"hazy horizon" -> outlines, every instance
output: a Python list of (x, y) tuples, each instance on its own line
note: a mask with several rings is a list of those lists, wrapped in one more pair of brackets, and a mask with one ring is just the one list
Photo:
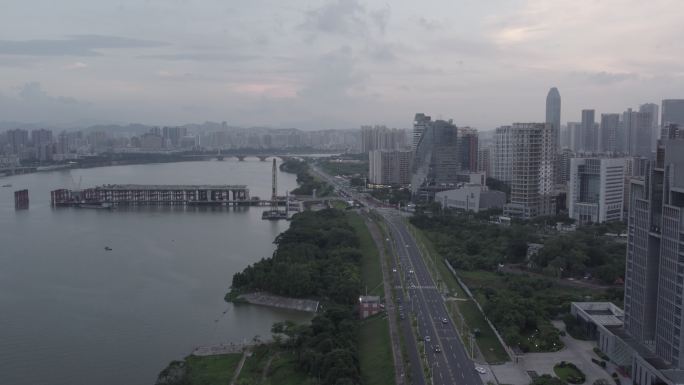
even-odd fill
[(229, 3), (218, 1), (179, 0), (121, 1), (112, 2), (28, 0), (5, 8), (0, 18), (0, 120), (63, 125), (103, 123), (169, 125), (214, 121), (236, 126), (290, 127), (303, 129), (356, 128), (366, 123), (409, 128), (415, 111), (485, 130), (516, 121), (543, 121), (547, 89), (558, 86), (562, 100), (562, 123), (579, 120), (581, 109), (590, 108), (600, 113), (617, 112), (649, 102), (660, 104), (662, 99), (683, 97), (684, 76), (680, 62), (683, 3), (671, 0), (644, 2), (634, 0), (566, 1), (523, 0), (398, 2), (362, 1), (354, 0)]

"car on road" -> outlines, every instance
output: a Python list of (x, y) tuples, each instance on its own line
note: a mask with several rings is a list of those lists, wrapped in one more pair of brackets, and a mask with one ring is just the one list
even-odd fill
[(477, 366), (475, 369), (478, 373), (483, 374), (487, 373), (486, 372), (486, 371), (483, 367)]
[(414, 272), (413, 268), (412, 270), (411, 268), (409, 271), (409, 274), (413, 274)]
[(392, 272), (395, 273), (397, 272), (397, 269), (396, 268), (392, 268)]
[(402, 320), (406, 319), (405, 318), (405, 316), (403, 312), (399, 314), (399, 318)]
[(436, 353), (440, 353), (441, 351), (441, 349), (439, 345), (435, 345), (434, 348), (434, 352)]
[(425, 342), (430, 342), (431, 340), (430, 336), (428, 335), (429, 336), (425, 336)]
[(443, 324), (447, 324), (448, 323), (448, 319), (445, 317), (441, 319), (441, 321)]

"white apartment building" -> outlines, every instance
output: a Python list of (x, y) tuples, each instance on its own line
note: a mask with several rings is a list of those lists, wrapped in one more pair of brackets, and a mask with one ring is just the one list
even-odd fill
[(504, 215), (527, 219), (535, 217), (555, 214), (555, 203), (553, 195), (554, 181), (554, 167), (555, 151), (552, 124), (548, 123), (514, 123), (510, 129), (511, 175), (511, 202), (504, 207)]
[(409, 150), (374, 150), (369, 153), (369, 183), (376, 185), (400, 185), (404, 186), (410, 184), (411, 176), (411, 169), (413, 152)]
[(490, 166), (493, 178), (506, 183), (510, 183), (511, 179), (511, 126), (503, 126), (496, 129), (494, 135), (494, 143)]
[(587, 157), (585, 158), (573, 158), (570, 162), (570, 178), (568, 185), (567, 203), (569, 216), (576, 220), (578, 224), (599, 223), (610, 221), (618, 221), (623, 219), (623, 206), (626, 160), (622, 158), (609, 158)]

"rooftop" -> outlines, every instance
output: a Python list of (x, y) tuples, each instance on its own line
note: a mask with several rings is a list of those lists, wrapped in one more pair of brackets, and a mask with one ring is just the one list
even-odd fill
[(615, 326), (620, 327), (623, 325), (624, 311), (612, 303), (610, 302), (572, 302), (571, 306), (576, 309), (579, 314), (585, 319), (590, 321), (598, 325), (609, 326)]

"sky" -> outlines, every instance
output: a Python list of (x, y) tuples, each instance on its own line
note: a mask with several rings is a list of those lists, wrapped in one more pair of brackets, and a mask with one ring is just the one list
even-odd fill
[(298, 127), (304, 129), (354, 128), (364, 124), (379, 124), (408, 129), (416, 112), (485, 130), (514, 122), (543, 121), (547, 89), (556, 85), (562, 97), (562, 122), (580, 120), (581, 109), (594, 108), (599, 113), (620, 111), (668, 98), (684, 98), (684, 3), (680, 0), (441, 0), (406, 1), (344, 0), (242, 0), (0, 0), (0, 120), (51, 124), (136, 123), (167, 125), (220, 120), (236, 126)]

